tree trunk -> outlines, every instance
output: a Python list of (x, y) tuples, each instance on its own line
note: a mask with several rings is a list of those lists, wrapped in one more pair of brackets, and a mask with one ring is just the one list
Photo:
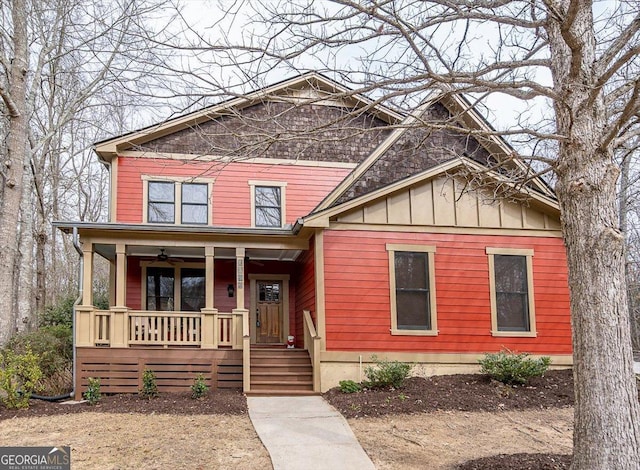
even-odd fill
[(616, 183), (619, 171), (613, 160), (612, 143), (606, 140), (607, 116), (602, 92), (593, 97), (592, 92), (595, 88), (595, 35), (590, 1), (579, 4), (562, 0), (549, 18), (548, 27), (555, 91), (562, 98), (555, 101), (556, 122), (558, 133), (566, 137), (561, 141), (556, 171), (558, 178), (556, 190), (561, 209), (561, 220), (567, 251), (571, 300), (574, 370), (576, 403), (575, 408), (573, 469), (639, 469), (640, 465), (640, 416), (636, 386), (633, 371), (629, 315), (625, 285), (624, 239), (618, 228), (618, 212), (616, 202)]
[(14, 333), (16, 313), (14, 309), (15, 294), (14, 289), (14, 274), (13, 269), (17, 252), (17, 237), (19, 207), (23, 186), (24, 165), (28, 161), (27, 142), (26, 78), (28, 64), (27, 57), (27, 12), (24, 0), (13, 0), (12, 5), (13, 39), (14, 55), (9, 72), (9, 82), (7, 92), (7, 97), (3, 97), (9, 113), (9, 133), (7, 141), (8, 162), (7, 177), (5, 181), (4, 193), (0, 207), (0, 345), (4, 344)]
[(36, 323), (36, 313), (34, 299), (34, 284), (33, 251), (34, 247), (33, 226), (33, 219), (36, 215), (32, 203), (32, 194), (30, 188), (31, 179), (28, 166), (26, 167), (23, 183), (23, 194), (21, 204), (18, 244), (19, 250), (16, 260), (14, 271), (14, 275), (17, 282), (15, 287), (16, 297), (16, 320), (15, 331), (22, 332), (31, 329)]

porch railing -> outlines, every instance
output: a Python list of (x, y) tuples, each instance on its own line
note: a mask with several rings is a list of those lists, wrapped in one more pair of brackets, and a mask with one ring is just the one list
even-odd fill
[(201, 346), (201, 314), (197, 313), (171, 312), (156, 312), (147, 311), (129, 313), (128, 318), (129, 325), (128, 332), (128, 345), (156, 345)]
[(91, 307), (77, 306), (76, 311), (76, 345), (81, 346), (126, 347), (135, 345), (156, 346), (186, 346), (206, 348), (225, 348), (243, 349), (243, 311), (237, 311), (220, 313), (215, 310), (198, 312), (137, 311), (116, 307), (109, 310), (99, 310)]

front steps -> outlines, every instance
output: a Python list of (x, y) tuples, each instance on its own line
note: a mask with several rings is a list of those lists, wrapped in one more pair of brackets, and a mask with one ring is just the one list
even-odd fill
[(253, 396), (294, 396), (315, 395), (313, 388), (313, 372), (310, 357), (308, 351), (303, 349), (264, 349), (252, 348), (250, 352), (250, 390), (246, 395)]

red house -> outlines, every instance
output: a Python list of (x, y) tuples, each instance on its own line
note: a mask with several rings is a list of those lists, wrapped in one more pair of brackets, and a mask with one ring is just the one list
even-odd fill
[[(496, 172), (490, 167), (513, 156), (513, 150), (497, 137), (473, 138), (489, 126), (464, 99), (453, 94), (436, 94), (413, 113), (405, 115), (376, 104), (321, 75), (312, 72), (178, 118), (95, 144), (95, 152), (111, 173), (109, 223), (58, 222), (57, 227), (75, 235), (83, 260), (83, 294), (75, 313), (76, 393), (80, 396), (90, 377), (100, 377), (104, 392), (137, 392), (144, 369), (154, 370), (161, 391), (189, 388), (197, 374), (203, 373), (213, 388), (240, 387), (251, 393), (312, 393), (326, 390), (346, 378), (358, 379), (372, 355), (419, 364), (416, 370), (427, 374), (475, 370), (482, 354), (506, 348), (551, 356), (555, 365), (571, 364), (570, 314), (565, 251), (560, 231), (559, 209), (551, 189), (538, 177), (518, 186), (508, 178), (513, 174), (528, 174), (528, 167), (516, 158)], [(97, 310), (92, 302), (93, 260), (97, 255), (110, 261), (110, 309)], [(494, 200), (492, 192), (507, 185), (513, 189), (510, 199)], [(470, 179), (482, 180), (482, 186), (468, 191)]]

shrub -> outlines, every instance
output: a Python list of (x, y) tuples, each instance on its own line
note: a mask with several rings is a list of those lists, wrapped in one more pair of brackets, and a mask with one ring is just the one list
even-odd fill
[(39, 317), (39, 327), (48, 326), (53, 326), (62, 325), (72, 329), (73, 308), (76, 298), (74, 295), (67, 295), (67, 296), (60, 298), (56, 304), (46, 306), (44, 312), (41, 313)]
[(538, 359), (530, 359), (528, 353), (517, 353), (507, 350), (503, 350), (497, 353), (487, 353), (484, 358), (479, 360), (481, 367), (481, 372), (487, 374), (492, 378), (508, 385), (515, 384), (525, 384), (530, 378), (543, 375), (548, 368), (551, 362), (550, 358), (545, 356)]
[(2, 360), (0, 366), (0, 388), (7, 394), (1, 399), (7, 408), (28, 408), (29, 404), (29, 400), (33, 392), (41, 389), (40, 381), (43, 374), (38, 364), (39, 360), (38, 356), (27, 345), (26, 350), (23, 354), (16, 354), (11, 350), (5, 350), (2, 354)]
[(89, 377), (88, 382), (87, 390), (83, 394), (84, 399), (91, 405), (95, 405), (99, 402), (101, 398), (100, 387), (100, 378), (93, 378)]
[(61, 324), (42, 327), (36, 330), (15, 335), (5, 346), (4, 351), (10, 351), (17, 355), (24, 354), (29, 348), (38, 358), (38, 364), (42, 372), (45, 377), (50, 377), (56, 374), (59, 370), (69, 368), (71, 365), (73, 354), (72, 332), (71, 328)]
[(352, 380), (343, 380), (339, 382), (340, 390), (343, 393), (352, 393), (359, 392), (362, 390), (362, 386), (356, 382)]
[(156, 397), (158, 394), (158, 390), (156, 381), (156, 377), (155, 373), (151, 370), (145, 369), (143, 373), (143, 384), (142, 388), (139, 393), (143, 397), (149, 399)]
[(411, 364), (404, 363), (397, 361), (393, 361), (379, 360), (375, 355), (371, 357), (374, 365), (365, 367), (365, 374), (368, 379), (366, 386), (373, 388), (377, 388), (392, 387), (396, 388), (400, 387), (409, 375), (412, 368)]
[(191, 386), (192, 396), (194, 399), (203, 397), (209, 392), (209, 388), (206, 384), (205, 378), (203, 374), (198, 374), (194, 381), (194, 384)]

